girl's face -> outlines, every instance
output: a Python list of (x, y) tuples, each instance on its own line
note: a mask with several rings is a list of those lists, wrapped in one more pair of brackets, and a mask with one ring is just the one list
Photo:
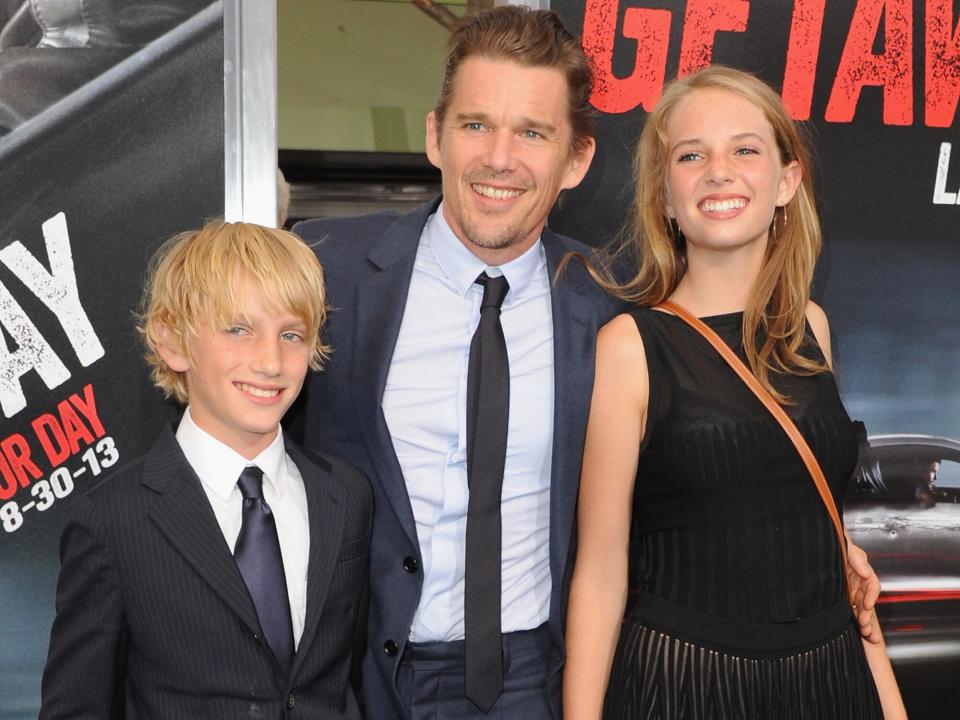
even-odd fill
[(801, 180), (801, 170), (795, 161), (783, 167), (772, 127), (760, 109), (738, 94), (717, 87), (693, 90), (673, 108), (666, 122), (668, 156), (665, 187), (667, 214), (676, 220), (686, 239), (688, 255), (701, 252), (727, 252), (749, 246), (764, 250), (776, 206), (785, 205), (793, 196)]

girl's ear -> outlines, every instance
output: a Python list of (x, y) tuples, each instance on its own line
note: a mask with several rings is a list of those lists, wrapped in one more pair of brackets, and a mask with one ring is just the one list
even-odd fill
[(778, 190), (776, 206), (785, 206), (792, 200), (802, 180), (802, 170), (798, 162), (795, 160), (783, 168)]

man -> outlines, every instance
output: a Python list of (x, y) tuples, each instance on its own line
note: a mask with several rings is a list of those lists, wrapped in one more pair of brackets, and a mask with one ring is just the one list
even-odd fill
[[(361, 467), (373, 480), (376, 507), (372, 554), (371, 611), (362, 685), (367, 715), (372, 718), (485, 717), (484, 709), (508, 717), (558, 717), (565, 592), (582, 445), (592, 383), (594, 336), (614, 307), (575, 262), (554, 282), (554, 272), (565, 253), (589, 249), (543, 227), (560, 192), (579, 184), (593, 156), (591, 73), (578, 41), (567, 33), (553, 13), (506, 6), (475, 15), (454, 32), (441, 100), (427, 119), (427, 156), (443, 173), (443, 198), (404, 217), (382, 214), (352, 220), (310, 221), (296, 227), (326, 266), (332, 308), (329, 339), (336, 349), (324, 371), (314, 376), (307, 390), (305, 441), (310, 448), (334, 449)], [(467, 549), (468, 486), (467, 393), (471, 341), (479, 322), (483, 289), (473, 281), (488, 268), (510, 284), (500, 314), (509, 362), (509, 406), (501, 504), (502, 546), (486, 550), (499, 556), (501, 583), (482, 590), (497, 602), (502, 595), (502, 690), (469, 692), (465, 678), (465, 566), (471, 563)]]
[[(554, 275), (565, 254), (589, 249), (544, 227), (558, 194), (582, 181), (593, 155), (590, 67), (579, 44), (552, 13), (505, 5), (468, 18), (453, 32), (440, 101), (426, 123), (428, 159), (441, 170), (443, 197), (404, 217), (386, 213), (351, 219), (305, 221), (294, 229), (315, 249), (326, 269), (332, 314), (328, 326), (333, 355), (306, 387), (305, 444), (347, 457), (371, 478), (376, 506), (371, 553), (371, 604), (362, 692), (369, 718), (559, 718), (563, 631), (581, 453), (592, 388), (596, 331), (617, 309), (576, 261)], [(503, 333), (509, 376), (493, 388), (476, 379), (478, 357), (489, 380), (489, 325)], [(498, 465), (503, 484), (493, 516), (474, 511), (473, 501), (487, 492), (484, 471)], [(483, 274), (508, 281), (498, 318), (490, 322), (489, 280)], [(506, 392), (509, 410), (493, 411), (481, 401)], [(506, 447), (490, 452), (486, 436), (505, 433)], [(496, 602), (494, 625), (480, 595)]]

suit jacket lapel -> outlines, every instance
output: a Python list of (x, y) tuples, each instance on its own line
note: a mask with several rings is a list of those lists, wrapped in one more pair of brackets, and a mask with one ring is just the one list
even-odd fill
[(306, 610), (304, 627), (292, 670), (292, 677), (296, 677), (296, 673), (315, 638), (337, 560), (344, 527), (344, 514), (341, 509), (342, 488), (331, 475), (329, 466), (322, 466), (308, 459), (294, 443), (287, 443), (287, 451), (297, 466), (302, 476), (306, 493), (310, 539), (307, 580)]
[(172, 432), (167, 428), (145, 459), (142, 483), (160, 494), (148, 511), (148, 515), (161, 532), (183, 557), (238, 616), (253, 634), (261, 632), (256, 612), (248, 591), (197, 476), (187, 462)]
[(372, 480), (377, 482), (412, 543), (417, 543), (415, 522), (402, 472), (382, 409), (382, 400), (386, 381), (404, 313), (416, 252), (422, 231), (428, 217), (436, 209), (437, 201), (399, 219), (389, 227), (367, 256), (375, 271), (357, 285), (357, 314), (352, 379), (365, 445), (375, 472)]
[[(554, 233), (544, 228), (543, 241), (550, 275), (554, 339), (554, 421), (550, 513), (551, 530), (550, 553), (551, 572), (555, 582), (564, 576), (574, 519), (585, 427), (592, 384), (597, 324), (591, 303), (580, 294), (588, 283), (576, 261), (567, 266), (559, 280), (553, 280), (557, 266), (568, 250)], [(559, 596), (555, 585), (554, 596)]]

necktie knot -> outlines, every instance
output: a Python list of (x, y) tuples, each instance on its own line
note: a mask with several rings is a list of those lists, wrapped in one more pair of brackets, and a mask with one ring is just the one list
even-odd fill
[(491, 277), (484, 272), (480, 274), (475, 282), (483, 286), (484, 290), (480, 308), (481, 312), (486, 309), (491, 308), (500, 309), (507, 293), (509, 289), (509, 285), (505, 276), (501, 276)]
[(249, 499), (263, 499), (262, 487), (263, 481), (263, 472), (258, 466), (248, 466), (243, 469), (237, 483), (244, 500)]

